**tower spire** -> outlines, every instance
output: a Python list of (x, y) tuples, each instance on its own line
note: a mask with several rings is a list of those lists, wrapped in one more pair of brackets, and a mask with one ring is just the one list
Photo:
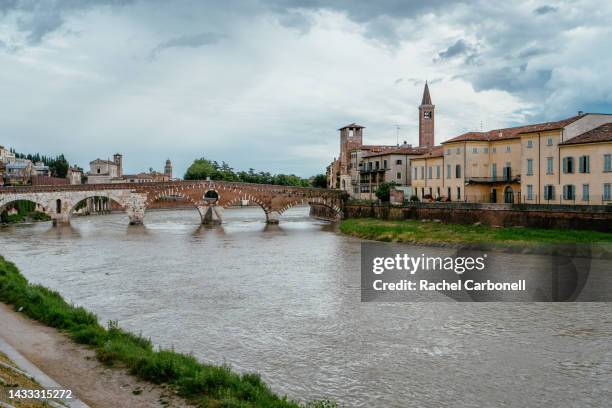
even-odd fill
[(431, 97), (430, 94), (427, 79), (425, 84), (422, 101), (421, 105), (432, 105)]

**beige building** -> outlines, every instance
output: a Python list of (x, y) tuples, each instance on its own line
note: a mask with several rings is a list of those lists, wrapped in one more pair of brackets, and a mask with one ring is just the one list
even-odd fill
[(87, 175), (87, 184), (94, 184), (111, 183), (113, 179), (121, 177), (123, 173), (122, 164), (122, 155), (118, 153), (113, 156), (113, 161), (97, 159), (90, 162), (90, 170)]
[[(407, 187), (411, 185), (411, 161), (413, 157), (418, 157), (429, 150), (428, 148), (417, 148), (407, 145), (398, 147), (385, 149), (378, 152), (368, 152), (362, 156), (357, 167), (359, 174), (359, 189), (358, 194), (353, 195), (360, 199), (377, 199), (375, 193), (381, 183), (392, 182), (398, 185)], [(409, 195), (413, 194), (409, 188), (405, 193)]]
[(4, 146), (0, 146), (0, 162), (4, 163), (4, 164), (12, 162), (15, 160), (15, 154), (10, 151), (10, 150), (5, 148)]
[(444, 152), (442, 147), (436, 146), (425, 154), (412, 158), (410, 171), (412, 192), (411, 196), (415, 196), (422, 200), (427, 200), (446, 199), (448, 196), (445, 180)]
[[(612, 122), (612, 114), (581, 114), (559, 121), (480, 132), (469, 132), (443, 142), (440, 151), (435, 149), (423, 156), (412, 159), (412, 185), (418, 199), (441, 199), (455, 201), (500, 203), (526, 203), (599, 204), (609, 202), (611, 176), (610, 163), (612, 151), (612, 136), (608, 122)], [(436, 178), (439, 165), (443, 170), (443, 178)]]

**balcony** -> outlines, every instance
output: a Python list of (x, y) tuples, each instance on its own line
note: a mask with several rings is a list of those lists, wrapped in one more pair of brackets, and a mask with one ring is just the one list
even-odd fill
[(360, 166), (359, 168), (359, 172), (362, 173), (372, 173), (383, 172), (389, 170), (389, 168), (382, 167), (378, 168), (367, 169)]
[(506, 177), (466, 177), (466, 184), (486, 184), (507, 183), (520, 183), (521, 179), (521, 175), (506, 175)]

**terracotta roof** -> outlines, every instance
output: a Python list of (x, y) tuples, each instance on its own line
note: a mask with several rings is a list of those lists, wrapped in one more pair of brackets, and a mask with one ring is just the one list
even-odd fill
[(588, 143), (603, 142), (612, 142), (612, 123), (608, 123), (598, 127), (576, 136), (559, 144), (562, 145), (567, 145)]
[(363, 126), (359, 125), (355, 123), (351, 123), (351, 124), (345, 126), (338, 129), (339, 130), (345, 129), (348, 128), (366, 128)]
[(415, 155), (421, 155), (428, 152), (431, 148), (427, 147), (423, 147), (401, 146), (394, 146), (394, 147), (377, 152), (362, 156), (365, 158), (386, 155), (392, 154)]
[(491, 130), (486, 132), (468, 132), (444, 142), (442, 144), (454, 142), (467, 141), (492, 141), (519, 138), (521, 133), (537, 132), (550, 130), (561, 129), (568, 125), (585, 116), (585, 114), (581, 114), (555, 122), (548, 122), (536, 124), (507, 128)]
[(443, 157), (444, 155), (444, 150), (443, 146), (435, 146), (426, 153), (414, 159), (419, 159), (423, 158), (424, 159), (438, 157)]

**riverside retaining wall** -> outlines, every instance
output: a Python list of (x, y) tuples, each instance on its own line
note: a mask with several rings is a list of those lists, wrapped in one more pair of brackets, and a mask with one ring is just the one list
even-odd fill
[(467, 224), (481, 223), (485, 225), (502, 227), (515, 226), (542, 228), (558, 228), (585, 229), (606, 232), (612, 232), (612, 206), (536, 205), (514, 204), (447, 203), (427, 203), (418, 202), (399, 206), (394, 206), (370, 204), (346, 204), (344, 210), (345, 218), (378, 218), (386, 220), (426, 219), (431, 220), (436, 219), (446, 223)]

